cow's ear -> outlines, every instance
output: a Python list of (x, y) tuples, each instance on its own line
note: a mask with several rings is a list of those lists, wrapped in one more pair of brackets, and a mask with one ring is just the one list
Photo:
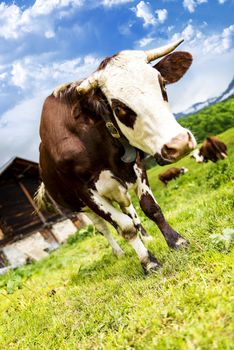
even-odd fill
[(190, 53), (182, 51), (178, 51), (170, 54), (166, 56), (161, 60), (154, 66), (161, 74), (164, 79), (165, 79), (167, 84), (170, 84), (178, 81), (184, 75), (191, 65), (192, 63), (192, 56)]

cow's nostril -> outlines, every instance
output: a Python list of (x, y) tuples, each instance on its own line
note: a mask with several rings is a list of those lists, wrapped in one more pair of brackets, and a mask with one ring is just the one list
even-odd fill
[(165, 144), (162, 149), (161, 152), (163, 157), (167, 159), (170, 159), (175, 157), (177, 152), (177, 149), (169, 146)]
[(169, 152), (173, 150), (173, 148), (166, 145), (164, 146), (165, 150)]

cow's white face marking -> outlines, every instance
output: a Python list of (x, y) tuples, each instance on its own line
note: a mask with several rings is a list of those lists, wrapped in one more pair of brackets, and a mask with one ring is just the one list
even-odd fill
[(117, 99), (128, 107), (136, 114), (136, 118), (133, 127), (126, 126), (116, 117), (117, 122), (120, 129), (132, 145), (142, 150), (151, 155), (160, 154), (162, 147), (179, 134), (186, 131), (176, 121), (170, 109), (168, 102), (163, 99), (162, 93), (159, 81), (159, 77), (160, 73), (154, 68), (146, 62), (146, 56), (144, 52), (132, 51), (122, 51), (117, 56), (112, 58), (100, 75), (99, 84), (101, 89), (112, 106), (112, 99)]
[(202, 163), (204, 161), (204, 157), (201, 155), (199, 155), (199, 149), (195, 149), (192, 154), (192, 156), (196, 161), (198, 163)]
[(180, 168), (182, 169), (182, 173), (184, 174), (188, 172), (188, 168), (184, 167)]
[(227, 156), (225, 153), (221, 152), (221, 156), (222, 156), (224, 160), (225, 158), (226, 160)]

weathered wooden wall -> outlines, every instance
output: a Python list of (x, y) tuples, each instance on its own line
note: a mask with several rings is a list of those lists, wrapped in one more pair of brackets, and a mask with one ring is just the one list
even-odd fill
[[(38, 209), (33, 198), (40, 183), (38, 165), (39, 164), (15, 157), (4, 169), (0, 171), (0, 268), (8, 264), (15, 267), (27, 262), (29, 260), (37, 260), (47, 255), (47, 251), (52, 250), (65, 241), (70, 235), (75, 233), (80, 224), (75, 214), (66, 209), (59, 207), (48, 194), (48, 200), (57, 208), (55, 212), (49, 212), (42, 210), (36, 210)], [(75, 224), (68, 218), (73, 218)]]
[[(21, 238), (22, 236), (40, 229), (46, 224), (55, 222), (66, 215), (61, 212), (50, 213), (43, 210), (37, 211), (37, 207), (33, 200), (36, 191), (40, 183), (38, 165), (37, 163), (31, 162), (19, 158), (15, 158), (12, 162), (0, 175), (0, 227), (1, 231), (0, 238), (0, 244)], [(65, 211), (65, 214), (72, 214), (69, 212)]]

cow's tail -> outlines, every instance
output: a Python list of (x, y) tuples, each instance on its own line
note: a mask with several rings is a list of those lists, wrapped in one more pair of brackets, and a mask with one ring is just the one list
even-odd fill
[(55, 212), (56, 210), (56, 209), (52, 204), (47, 195), (46, 191), (45, 184), (42, 182), (38, 188), (34, 196), (34, 201), (36, 205), (38, 211), (42, 209), (47, 210), (45, 211)]

